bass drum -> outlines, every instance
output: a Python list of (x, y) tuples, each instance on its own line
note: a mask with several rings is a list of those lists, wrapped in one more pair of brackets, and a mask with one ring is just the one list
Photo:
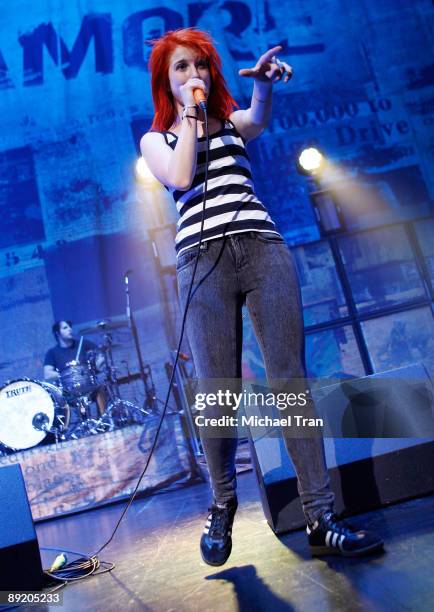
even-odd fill
[(0, 443), (12, 450), (21, 450), (30, 448), (40, 443), (50, 434), (62, 435), (68, 427), (70, 415), (70, 410), (59, 388), (49, 383), (27, 378), (8, 381), (0, 390)]

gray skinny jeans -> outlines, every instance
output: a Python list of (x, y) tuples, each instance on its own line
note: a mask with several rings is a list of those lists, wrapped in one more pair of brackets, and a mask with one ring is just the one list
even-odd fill
[[(263, 357), (268, 381), (305, 377), (303, 317), (299, 285), (291, 252), (281, 237), (271, 233), (245, 232), (207, 241), (202, 244), (186, 324), (186, 329), (198, 379), (241, 379), (242, 329), (242, 306), (245, 301)], [(323, 512), (332, 509), (334, 496), (329, 486), (329, 478), (325, 462), (323, 441), (321, 437), (302, 438), (286, 437), (283, 431), (286, 447), (297, 474), (299, 494), (307, 521), (313, 523)], [(201, 436), (201, 439), (209, 470), (211, 486), (215, 501), (220, 504), (228, 503), (236, 497), (236, 480), (235, 457), (237, 445), (237, 438), (213, 438)], [(183, 312), (198, 246), (187, 249), (177, 257), (177, 274), (180, 303)]]

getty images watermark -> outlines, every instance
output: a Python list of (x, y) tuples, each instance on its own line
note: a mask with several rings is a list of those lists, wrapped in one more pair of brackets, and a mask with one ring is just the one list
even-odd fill
[(399, 377), (385, 374), (355, 379), (280, 379), (271, 381), (235, 379), (197, 379), (189, 389), (192, 422), (204, 437), (247, 437), (278, 436), (293, 437), (373, 438), (423, 438), (434, 437), (434, 387), (429, 376)]
[[(220, 389), (214, 392), (202, 393), (196, 393), (194, 407), (199, 412), (207, 409), (207, 414), (195, 414), (195, 424), (199, 427), (299, 427), (304, 428), (308, 427), (319, 428), (324, 425), (322, 418), (309, 416), (302, 414), (289, 414), (288, 409), (298, 408), (303, 409), (310, 405), (310, 390), (308, 389), (297, 393), (293, 392), (255, 392), (244, 389), (240, 392), (234, 392), (228, 389)], [(267, 408), (271, 410), (286, 411), (285, 415), (276, 415), (264, 413)], [(261, 408), (260, 413), (251, 414), (253, 408)], [(222, 415), (214, 414), (221, 408)], [(242, 414), (237, 414), (240, 409), (244, 410)], [(207, 416), (211, 409), (213, 416)], [(227, 414), (231, 411), (236, 414)]]

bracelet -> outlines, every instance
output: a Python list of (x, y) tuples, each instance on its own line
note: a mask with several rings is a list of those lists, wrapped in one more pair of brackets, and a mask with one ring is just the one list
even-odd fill
[[(191, 117), (193, 116), (187, 114), (189, 108), (195, 108), (196, 110), (196, 106), (185, 106), (184, 108), (183, 106), (182, 118), (183, 120), (185, 116)], [(196, 117), (193, 117), (197, 119), (197, 115)]]

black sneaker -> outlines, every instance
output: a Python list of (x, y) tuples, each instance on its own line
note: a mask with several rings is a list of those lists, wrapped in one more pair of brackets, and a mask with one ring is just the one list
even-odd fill
[(200, 542), (201, 556), (205, 563), (214, 566), (218, 566), (222, 565), (226, 562), (230, 555), (232, 547), (232, 541), (231, 537), (233, 521), (237, 507), (236, 501), (225, 507), (220, 507), (214, 504), (209, 509), (209, 515)]
[(377, 535), (371, 532), (357, 529), (345, 520), (341, 519), (335, 514), (328, 512), (323, 515), (312, 525), (308, 525), (306, 529), (308, 537), (311, 553), (316, 556), (331, 554), (339, 554), (345, 556), (359, 556), (379, 550), (383, 547), (383, 542)]

